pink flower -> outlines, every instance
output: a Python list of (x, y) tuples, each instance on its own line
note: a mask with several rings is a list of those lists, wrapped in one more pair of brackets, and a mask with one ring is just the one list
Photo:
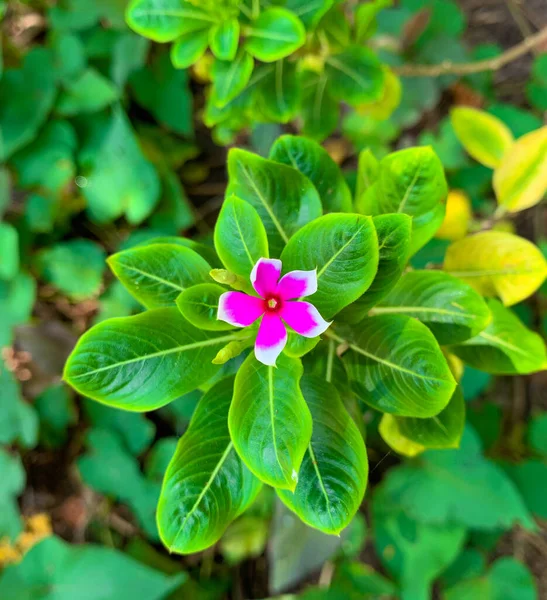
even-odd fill
[(279, 281), (282, 265), (281, 260), (261, 258), (256, 263), (251, 273), (250, 279), (254, 289), (260, 297), (251, 296), (241, 292), (227, 292), (220, 295), (217, 318), (237, 327), (247, 327), (262, 317), (255, 344), (255, 354), (257, 359), (264, 364), (274, 366), (277, 358), (286, 345), (287, 335), (285, 324), (300, 335), (310, 338), (320, 335), (329, 327), (330, 323), (325, 321), (314, 306), (307, 302), (291, 300), (310, 295), (317, 291), (317, 271), (293, 271), (285, 275)]

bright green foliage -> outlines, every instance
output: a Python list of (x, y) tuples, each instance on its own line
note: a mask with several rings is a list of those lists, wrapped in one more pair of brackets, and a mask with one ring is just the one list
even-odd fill
[(214, 62), (212, 70), (213, 86), (212, 93), (218, 106), (222, 108), (240, 94), (246, 86), (251, 76), (254, 66), (253, 57), (241, 50), (233, 61), (223, 61), (218, 59)]
[[(233, 379), (225, 379), (209, 390), (200, 401), (187, 431), (180, 441), (166, 472), (158, 510), (158, 526), (162, 540), (171, 552), (192, 553), (207, 548), (218, 540), (232, 520), (244, 511), (253, 501), (261, 486), (260, 482), (247, 468), (236, 453), (228, 429), (228, 414), (233, 392)], [(207, 452), (200, 452), (204, 439), (207, 439)]]
[(186, 320), (202, 329), (214, 331), (231, 330), (233, 326), (223, 321), (217, 319), (219, 296), (227, 290), (218, 285), (210, 283), (202, 283), (190, 287), (184, 290), (176, 299), (176, 304)]
[(232, 18), (217, 24), (211, 28), (209, 35), (211, 50), (218, 60), (229, 61), (234, 60), (237, 51), (240, 31), (240, 25), (238, 19)]
[(305, 30), (300, 20), (289, 11), (279, 8), (271, 8), (261, 12), (258, 18), (253, 22), (244, 48), (256, 58), (264, 62), (272, 62), (283, 58), (291, 54), (305, 42)]

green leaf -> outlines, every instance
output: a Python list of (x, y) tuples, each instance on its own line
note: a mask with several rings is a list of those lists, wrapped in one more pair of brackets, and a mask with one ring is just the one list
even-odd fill
[(381, 98), (384, 90), (384, 83), (385, 75), (380, 62), (376, 56), (370, 49), (360, 46), (349, 46), (340, 54), (328, 56), (325, 63), (325, 72), (328, 78), (328, 88), (331, 95), (336, 99), (347, 103), (353, 106), (373, 102)]
[(36, 399), (34, 403), (40, 422), (40, 435), (42, 442), (51, 448), (57, 448), (63, 445), (67, 439), (67, 430), (69, 426), (75, 424), (77, 420), (77, 416), (72, 398), (66, 386), (62, 384), (56, 384), (49, 387), (40, 394)]
[(330, 8), (333, 4), (335, 0), (314, 0), (310, 2), (305, 2), (301, 0), (286, 0), (284, 6), (297, 16), (308, 30), (313, 29), (317, 24), (321, 18)]
[[(186, 432), (180, 440), (175, 453), (166, 472), (158, 506), (158, 523), (161, 539), (171, 552), (185, 554), (201, 551), (217, 542), (231, 522), (252, 503), (262, 484), (250, 472), (235, 452), (228, 428), (228, 416), (233, 390), (233, 379), (224, 379), (208, 391), (200, 401)], [(206, 452), (201, 451), (205, 444), (207, 448)]]
[(545, 457), (547, 457), (547, 412), (542, 412), (532, 418), (528, 427), (528, 435), (527, 437), (529, 446), (536, 452)]
[(9, 281), (4, 281), (0, 280), (0, 347), (9, 346), (12, 344), (12, 328), (17, 325), (23, 324), (30, 319), (35, 301), (36, 291), (36, 283), (34, 278), (24, 273), (20, 272), (16, 277)]
[(455, 277), (439, 271), (429, 271), (411, 271), (405, 274), (387, 296), (372, 310), (370, 314), (404, 314), (416, 318), (429, 327), (441, 345), (460, 343), (477, 335), (487, 326), (491, 319), (490, 311), (483, 298), (468, 285)]
[[(397, 588), (395, 584), (373, 569), (369, 565), (359, 562), (342, 562), (336, 566), (335, 574), (329, 589), (333, 599), (364, 600), (386, 600), (389, 598), (395, 598), (397, 593)], [(308, 600), (314, 600), (312, 595)]]
[(31, 598), (35, 600), (65, 600), (98, 598), (97, 593), (101, 590), (109, 590), (105, 592), (118, 600), (131, 600), (137, 597), (144, 597), (148, 600), (162, 600), (179, 587), (187, 577), (184, 573), (168, 576), (128, 557), (120, 551), (91, 544), (73, 546), (54, 536), (50, 536), (31, 548), (20, 563), (6, 568), (0, 580), (0, 595), (16, 599)]
[(377, 490), (386, 509), (405, 513), (410, 518), (435, 527), (446, 525), (462, 526), (483, 531), (508, 529), (517, 522), (530, 529), (534, 529), (534, 523), (514, 485), (498, 466), (484, 457), (479, 440), (475, 432), (468, 426), (463, 433), (460, 449), (427, 450), (419, 459), (391, 469)]
[(157, 42), (169, 42), (184, 34), (195, 32), (209, 28), (217, 20), (205, 10), (199, 7), (196, 3), (185, 0), (132, 0), (127, 8), (126, 19), (129, 26), (138, 33)]
[[(365, 319), (349, 340), (349, 350), (342, 356), (352, 385), (363, 401), (381, 411), (401, 416), (425, 418), (435, 416), (447, 405), (455, 389), (456, 384), (445, 359), (432, 333), (420, 322), (412, 318), (401, 315), (383, 315)], [(342, 344), (345, 340), (332, 336)]]
[(168, 244), (173, 245), (177, 245), (189, 248), (201, 256), (209, 264), (214, 267), (220, 267), (222, 266), (215, 252), (215, 250), (206, 245), (187, 238), (172, 236), (162, 236), (158, 237), (152, 237), (139, 244), (140, 245)]
[(296, 117), (300, 108), (302, 92), (299, 82), (296, 64), (285, 60), (280, 60), (272, 64), (262, 66), (255, 70), (257, 82), (254, 92), (256, 104), (264, 118), (275, 123), (287, 123)]
[(407, 214), (388, 214), (373, 217), (373, 222), (378, 236), (379, 256), (378, 268), (374, 280), (364, 294), (341, 312), (339, 316), (345, 321), (355, 324), (365, 318), (369, 310), (379, 302), (395, 285), (399, 279), (408, 261), (411, 236), (412, 220)]
[(232, 440), (239, 455), (250, 470), (265, 483), (283, 489), (295, 490), (298, 480), (298, 473), (311, 437), (312, 429), (312, 418), (299, 387), (299, 383), (303, 370), (300, 360), (291, 358), (281, 354), (278, 359), (277, 368), (259, 363), (251, 353), (238, 371), (235, 382), (234, 393), (229, 415), (229, 427)]
[(378, 178), (379, 172), (379, 162), (375, 157), (371, 151), (367, 148), (359, 153), (356, 189), (355, 198), (356, 196), (356, 206), (358, 206), (359, 200)]
[(319, 194), (325, 212), (352, 212), (352, 202), (351, 193), (339, 167), (329, 155), (318, 143), (303, 137), (288, 135), (283, 135), (277, 139), (270, 151), (270, 159), (293, 167), (298, 170), (312, 182)]
[(451, 351), (472, 367), (491, 373), (512, 375), (533, 373), (547, 368), (547, 356), (545, 343), (540, 335), (528, 329), (511, 310), (503, 306), (499, 301), (491, 299), (487, 302), (492, 315), (492, 320), (486, 329), (473, 338), (466, 341), (462, 344), (451, 347)]
[(134, 297), (138, 300), (147, 308), (156, 308), (168, 306), (172, 306), (181, 292), (194, 285), (210, 281), (209, 272), (212, 268), (204, 259), (191, 249), (172, 244), (154, 244), (134, 248), (117, 253), (108, 258), (108, 263), (112, 271)]
[(309, 297), (310, 302), (316, 307), (324, 318), (328, 319), (361, 296), (371, 283), (376, 273), (378, 265), (378, 249), (376, 232), (371, 218), (354, 214), (330, 214), (319, 218), (305, 226), (290, 239), (281, 256), (285, 271), (317, 269), (318, 292)]
[(293, 331), (288, 331), (288, 336), (287, 343), (283, 351), (284, 351), (287, 356), (294, 358), (300, 358), (315, 348), (322, 338), (319, 337), (307, 338), (298, 334)]
[(452, 109), (450, 118), (456, 134), (459, 140), (470, 155), (481, 164), (494, 169), (499, 166), (503, 157), (512, 145), (514, 140), (510, 130), (502, 121), (486, 112), (471, 107), (462, 106)]
[(300, 85), (302, 89), (301, 116), (303, 121), (302, 126), (302, 134), (312, 138), (319, 142), (323, 140), (333, 133), (337, 126), (340, 114), (339, 103), (328, 93), (327, 86), (328, 79), (324, 73), (318, 76), (316, 73), (311, 73), (304, 71), (301, 77)]
[(254, 66), (254, 60), (249, 54), (241, 50), (233, 61), (224, 61), (216, 59), (212, 67), (213, 95), (214, 101), (219, 107), (223, 107), (236, 98), (246, 87), (251, 77)]
[(176, 307), (151, 310), (139, 315), (109, 320), (96, 325), (81, 337), (65, 366), (64, 379), (80, 393), (111, 406), (139, 412), (155, 409), (194, 389), (212, 377), (218, 369), (211, 361), (222, 347), (234, 339), (233, 335), (220, 336), (216, 333), (199, 330), (186, 321)]
[(253, 21), (247, 35), (245, 49), (256, 58), (263, 62), (272, 62), (290, 55), (305, 43), (305, 30), (301, 21), (291, 11), (281, 8), (269, 8), (262, 11), (257, 19)]
[(286, 490), (277, 490), (281, 500), (307, 524), (325, 533), (337, 535), (348, 525), (356, 513), (362, 501), (367, 484), (368, 466), (366, 450), (362, 436), (346, 410), (334, 385), (322, 379), (306, 376), (301, 381), (302, 392), (312, 415), (313, 423), (312, 436), (298, 475), (298, 482), (294, 493)]
[(209, 29), (204, 29), (200, 31), (192, 31), (185, 34), (178, 38), (171, 48), (170, 56), (174, 67), (177, 69), (185, 69), (196, 63), (204, 54), (209, 44)]
[(517, 487), (525, 502), (528, 509), (533, 513), (536, 518), (543, 519), (547, 518), (547, 507), (545, 503), (545, 496), (547, 492), (547, 464), (543, 461), (535, 459), (530, 459), (514, 464), (503, 465), (504, 469), (511, 478)]
[(185, 319), (200, 329), (215, 331), (230, 330), (233, 326), (223, 321), (217, 319), (219, 297), (227, 290), (219, 285), (211, 283), (202, 283), (185, 289), (178, 297), (176, 301), (178, 307)]
[(482, 295), (499, 297), (507, 307), (527, 298), (539, 288), (547, 277), (547, 261), (537, 246), (523, 238), (503, 231), (486, 231), (469, 236), (452, 244), (447, 250), (444, 265), (444, 270), (468, 283)]
[(86, 53), (84, 44), (80, 38), (75, 34), (67, 32), (52, 31), (49, 40), (53, 53), (54, 66), (57, 77), (62, 81), (68, 82), (72, 79), (79, 76), (85, 70), (87, 63)]
[(35, 265), (39, 273), (40, 277), (57, 288), (72, 299), (78, 301), (97, 295), (100, 290), (105, 264), (106, 254), (102, 247), (96, 243), (86, 239), (73, 239), (43, 250), (36, 256)]
[(234, 196), (230, 196), (224, 202), (215, 226), (214, 237), (215, 248), (226, 269), (244, 278), (248, 279), (255, 264), (261, 258), (267, 258), (269, 254), (266, 231), (258, 213), (252, 205)]
[(35, 446), (38, 440), (38, 432), (39, 426), (37, 414), (32, 406), (23, 399), (19, 383), (15, 378), (12, 372), (8, 371), (2, 362), (0, 366), (0, 444), (8, 445), (16, 443), (26, 448), (31, 448)]
[(88, 68), (79, 76), (66, 83), (57, 101), (56, 112), (63, 116), (72, 116), (76, 115), (96, 112), (103, 109), (119, 99), (119, 89), (110, 81), (93, 68)]
[(239, 41), (240, 27), (239, 21), (235, 18), (223, 20), (221, 23), (216, 24), (210, 31), (210, 47), (212, 52), (217, 59), (225, 61), (233, 61), (236, 55)]
[[(18, 507), (17, 498), (24, 490), (26, 477), (22, 462), (20, 458), (17, 454), (11, 454), (5, 449), (0, 447), (0, 476), (2, 480), (2, 485), (0, 488), (0, 501), (2, 505), (2, 510), (0, 513), (0, 538), (15, 541), (22, 529), (22, 525)], [(2, 580), (0, 577), (0, 591), (2, 588)]]
[(271, 256), (278, 257), (291, 236), (304, 225), (322, 214), (321, 202), (317, 192), (312, 183), (297, 170), (260, 157), (240, 149), (231, 149), (228, 156), (229, 184), (226, 193), (227, 197), (233, 194), (252, 205), (257, 211), (266, 229), (270, 247)]
[(19, 236), (18, 232), (13, 226), (8, 223), (4, 223), (0, 222), (0, 256), (2, 257), (0, 261), (0, 279), (9, 280), (14, 278), (17, 274), (19, 270)]

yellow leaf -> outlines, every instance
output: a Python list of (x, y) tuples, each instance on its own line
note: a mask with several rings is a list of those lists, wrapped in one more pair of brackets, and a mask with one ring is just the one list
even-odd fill
[(547, 276), (547, 262), (539, 249), (532, 243), (525, 239), (515, 235), (499, 231), (489, 231), (475, 234), (453, 243), (447, 250), (444, 266), (445, 271), (465, 281), (485, 297), (500, 297), (504, 305), (509, 306), (517, 303), (533, 294), (542, 284)]
[(382, 418), (379, 427), (380, 434), (388, 446), (401, 455), (409, 457), (413, 457), (425, 451), (426, 447), (420, 444), (414, 442), (403, 436), (400, 432), (396, 418), (393, 415), (385, 413)]
[(507, 150), (512, 146), (514, 139), (510, 130), (501, 120), (483, 111), (469, 107), (457, 107), (451, 111), (451, 121), (456, 135), (468, 153), (481, 164), (491, 168), (496, 168), (501, 162)]
[(461, 239), (467, 234), (472, 215), (471, 204), (469, 198), (464, 192), (457, 190), (451, 190), (447, 196), (445, 217), (441, 226), (437, 231), (435, 235), (436, 238), (454, 241)]
[(464, 368), (464, 364), (462, 360), (454, 354), (446, 350), (446, 348), (442, 348), (443, 353), (447, 361), (449, 367), (453, 375), (457, 382), (460, 382), (463, 376)]
[(382, 121), (388, 119), (398, 106), (401, 100), (402, 88), (400, 80), (388, 67), (384, 67), (385, 76), (384, 81), (384, 88), (382, 97), (378, 100), (374, 102), (360, 105), (356, 108), (356, 112), (360, 114), (370, 116), (375, 120)]
[(499, 166), (494, 172), (493, 185), (499, 205), (505, 207), (510, 212), (517, 212), (535, 205), (541, 200), (547, 191), (547, 126), (527, 134), (518, 139), (504, 158)]

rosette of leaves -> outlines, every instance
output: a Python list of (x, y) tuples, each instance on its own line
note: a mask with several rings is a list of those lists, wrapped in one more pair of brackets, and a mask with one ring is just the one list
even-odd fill
[(381, 1), (357, 8), (332, 0), (309, 1), (289, 0), (272, 3), (256, 1), (238, 2), (227, 0), (219, 2), (200, 2), (193, 0), (132, 0), (126, 12), (127, 24), (138, 33), (159, 43), (173, 42), (170, 56), (175, 67), (182, 69), (194, 66), (201, 79), (210, 81), (204, 114), (204, 124), (214, 128), (216, 139), (223, 144), (229, 143), (238, 131), (254, 123), (286, 123), (298, 117), (304, 134), (319, 140), (325, 139), (337, 127), (341, 102), (366, 110), (380, 111), (384, 120), (396, 108), (399, 98), (396, 78), (366, 45), (367, 39), (374, 33), (376, 14), (388, 3)]
[[(82, 395), (131, 412), (156, 409), (197, 388), (206, 391), (167, 469), (159, 502), (158, 525), (162, 541), (175, 553), (195, 552), (216, 543), (229, 524), (251, 504), (262, 484), (273, 486), (283, 502), (307, 524), (329, 534), (338, 534), (353, 518), (365, 493), (368, 467), (360, 410), (373, 408), (389, 420), (381, 433), (393, 447), (404, 443), (425, 449), (458, 447), (464, 424), (464, 407), (459, 387), (446, 357), (455, 355), (472, 366), (493, 373), (529, 373), (547, 367), (545, 343), (525, 327), (506, 305), (513, 285), (530, 293), (546, 278), (547, 266), (537, 249), (516, 237), (479, 239), (500, 234), (492, 231), (461, 239), (450, 248), (444, 270), (407, 270), (409, 257), (434, 235), (442, 220), (447, 189), (442, 166), (431, 148), (412, 148), (393, 153), (379, 162), (368, 152), (360, 157), (356, 199), (352, 196), (340, 170), (324, 149), (309, 139), (285, 135), (276, 141), (267, 160), (242, 149), (231, 149), (228, 159), (229, 182), (226, 197), (215, 228), (215, 251), (182, 238), (164, 238), (112, 255), (108, 261), (115, 275), (146, 310), (139, 315), (102, 321), (82, 336), (66, 365), (64, 378)], [(218, 298), (230, 288), (252, 293), (249, 277), (256, 262), (262, 257), (281, 258), (284, 272), (317, 269), (318, 290), (308, 298), (331, 325), (319, 340), (303, 338), (293, 332), (275, 367), (261, 364), (249, 350), (256, 338), (256, 326), (239, 329), (217, 319)], [(521, 273), (506, 266), (512, 252), (519, 258), (525, 252), (533, 254), (536, 267), (532, 286), (529, 264)], [(458, 244), (489, 245), (490, 250), (480, 252)], [(212, 258), (224, 264), (225, 270), (211, 269)]]

